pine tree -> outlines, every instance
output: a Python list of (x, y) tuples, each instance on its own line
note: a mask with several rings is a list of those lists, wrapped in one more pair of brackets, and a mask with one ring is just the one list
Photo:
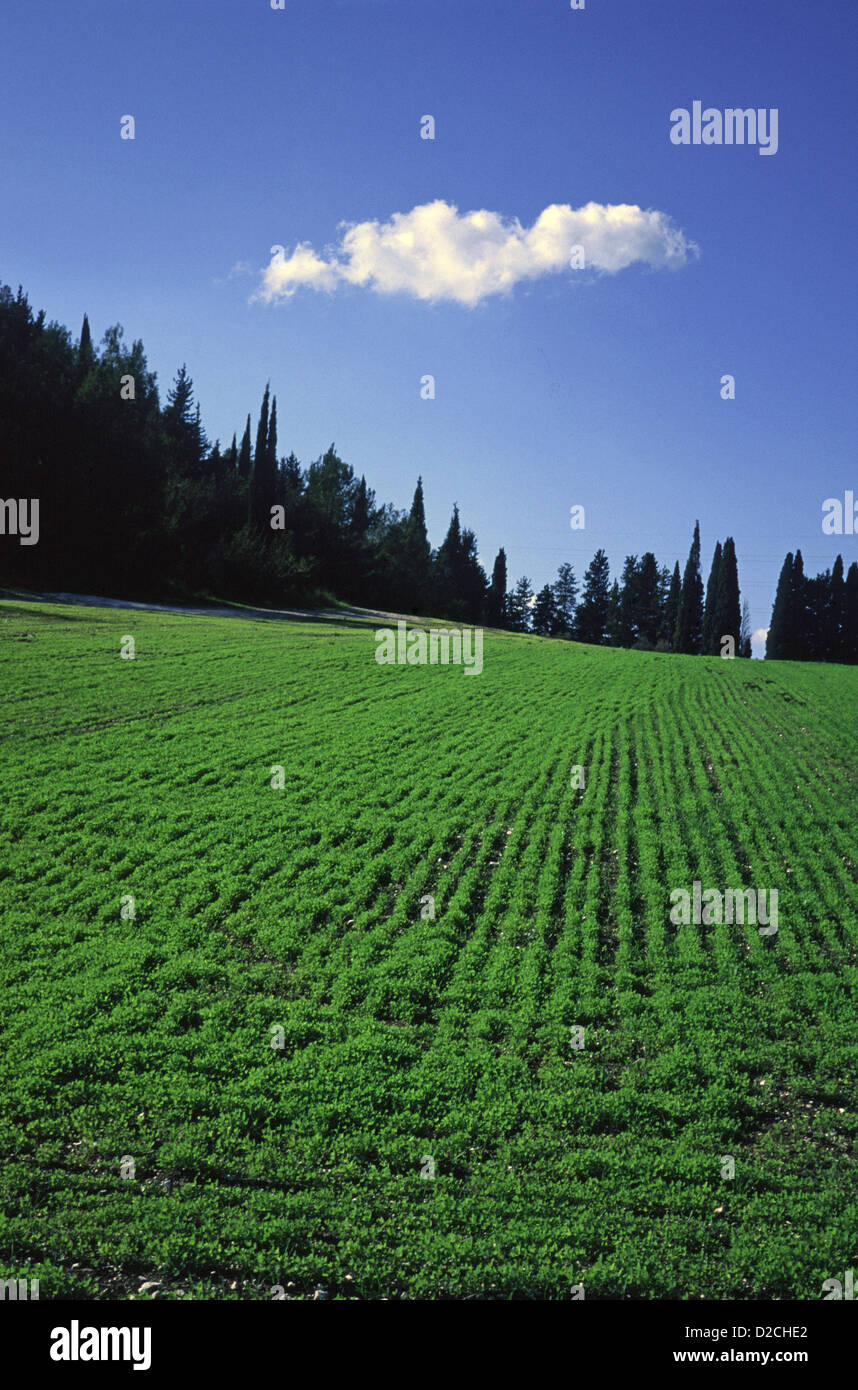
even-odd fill
[(636, 600), (634, 614), (636, 633), (636, 645), (646, 649), (654, 649), (658, 641), (661, 621), (661, 610), (663, 583), (663, 575), (659, 568), (655, 555), (651, 552), (645, 552), (639, 563), (636, 578)]
[(579, 641), (601, 644), (606, 640), (610, 602), (609, 571), (608, 560), (604, 550), (599, 548), (584, 575), (582, 597), (576, 611), (576, 635)]
[(718, 654), (719, 648), (718, 620), (716, 620), (716, 613), (719, 577), (722, 559), (722, 545), (717, 540), (709, 576), (706, 587), (702, 632), (702, 651), (704, 655)]
[(230, 447), (226, 455), (226, 460), (227, 466), (230, 471), (234, 471), (237, 467), (238, 454), (236, 434), (234, 432)]
[(547, 584), (539, 591), (535, 598), (531, 613), (531, 620), (532, 630), (535, 634), (543, 636), (551, 636), (555, 631), (557, 620), (557, 615), (552, 587)]
[(166, 406), (163, 412), (163, 421), (173, 467), (180, 476), (199, 479), (204, 473), (204, 462), (209, 448), (202, 425), (199, 406), (193, 407), (193, 383), (184, 364), (177, 373), (174, 383), (168, 393)]
[(637, 635), (638, 567), (638, 561), (636, 555), (628, 555), (625, 560), (619, 586), (617, 611), (615, 629), (611, 635), (613, 644), (629, 649), (635, 642)]
[(509, 616), (509, 624), (513, 631), (522, 632), (527, 632), (530, 628), (531, 609), (533, 598), (533, 591), (528, 576), (522, 576), (518, 581), (513, 591), (507, 597), (507, 608)]
[(689, 654), (700, 653), (702, 634), (703, 606), (703, 587), (700, 572), (700, 545), (699, 522), (696, 522), (691, 547), (684, 571), (673, 645), (674, 651)]
[(567, 561), (560, 565), (553, 589), (556, 616), (555, 631), (554, 635), (571, 637), (574, 630), (578, 586), (572, 565)]

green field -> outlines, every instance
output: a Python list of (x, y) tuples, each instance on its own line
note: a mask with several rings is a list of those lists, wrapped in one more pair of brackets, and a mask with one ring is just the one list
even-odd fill
[[(379, 667), (371, 625), (188, 616), (0, 603), (3, 1071), (0, 1135), (0, 1260), (4, 1275), (40, 1278), (41, 1296), (126, 1297), (153, 1280), (164, 1297), (268, 1298), (278, 1284), (291, 1296), (392, 1297), (568, 1298), (582, 1284), (587, 1299), (820, 1298), (822, 1282), (858, 1263), (858, 668), (666, 656), (487, 632), (483, 674), (468, 678), (460, 667)], [(669, 893), (697, 881), (723, 889), (749, 885), (779, 892), (779, 930), (765, 937), (753, 924), (672, 925)], [(135, 636), (136, 660), (120, 659), (122, 635)], [(274, 766), (285, 768), (285, 788), (271, 787)]]

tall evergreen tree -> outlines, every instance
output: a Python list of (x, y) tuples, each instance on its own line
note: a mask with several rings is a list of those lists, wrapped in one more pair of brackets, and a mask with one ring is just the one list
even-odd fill
[(806, 576), (805, 583), (806, 638), (802, 655), (805, 660), (824, 661), (831, 659), (827, 656), (827, 643), (831, 613), (831, 572), (827, 570), (814, 577)]
[(257, 429), (251, 479), (249, 503), (249, 517), (256, 527), (264, 531), (268, 529), (270, 520), (270, 509), (274, 501), (276, 464), (272, 458), (270, 443), (269, 407), (270, 387), (266, 383)]
[(658, 641), (661, 623), (662, 607), (663, 576), (653, 552), (644, 552), (639, 563), (636, 579), (635, 625), (637, 645), (649, 649), (654, 649)]
[(619, 585), (618, 600), (618, 608), (614, 630), (611, 635), (613, 644), (629, 649), (637, 638), (638, 571), (638, 561), (635, 555), (626, 556)]
[(455, 502), (453, 511), (446, 535), (437, 553), (435, 564), (434, 588), (441, 615), (447, 617), (460, 617), (462, 562), (463, 556), (461, 527), (458, 506)]
[(80, 379), (84, 378), (95, 364), (96, 356), (93, 344), (88, 317), (85, 312), (83, 319), (78, 347), (77, 356), (79, 370), (78, 374)]
[(829, 588), (829, 600), (825, 640), (826, 660), (840, 662), (844, 661), (843, 646), (843, 633), (845, 602), (845, 589), (844, 566), (842, 556), (838, 553), (832, 569)]
[(788, 641), (787, 628), (791, 597), (794, 560), (793, 552), (789, 552), (786, 556), (780, 573), (769, 627), (766, 639), (766, 659), (780, 660), (786, 658)]
[(740, 643), (741, 627), (740, 597), (737, 562), (733, 537), (727, 537), (723, 548), (718, 576), (713, 630), (711, 636), (713, 654), (720, 654), (722, 639), (726, 636), (732, 637), (734, 654), (738, 652)]
[(530, 631), (531, 611), (534, 594), (528, 576), (522, 576), (517, 582), (515, 588), (507, 597), (507, 609), (509, 617), (509, 625), (513, 631), (526, 632)]
[(609, 563), (605, 551), (600, 548), (594, 556), (584, 575), (582, 597), (576, 611), (576, 635), (579, 641), (597, 644), (602, 644), (606, 641), (610, 601)]
[(546, 584), (537, 594), (533, 603), (531, 620), (532, 630), (535, 634), (543, 636), (552, 636), (556, 628), (557, 615), (552, 585)]
[(356, 537), (363, 538), (368, 530), (370, 523), (370, 499), (365, 478), (362, 474), (356, 493), (351, 518), (351, 528)]
[(679, 563), (677, 560), (669, 582), (660, 631), (660, 644), (668, 650), (673, 650), (673, 644), (681, 597), (681, 580)]
[(242, 439), (238, 459), (238, 470), (240, 478), (249, 479), (252, 465), (251, 450), (251, 418), (248, 414), (244, 433)]
[(270, 383), (267, 383), (264, 392), (260, 415), (257, 427), (254, 455), (254, 467), (265, 466), (268, 443)]
[(808, 656), (809, 641), (808, 624), (807, 583), (801, 551), (797, 549), (794, 559), (790, 589), (787, 619), (787, 658), (794, 660), (806, 660)]
[(575, 621), (575, 613), (578, 590), (578, 584), (571, 563), (565, 562), (558, 567), (557, 577), (553, 586), (556, 619), (555, 624), (555, 635), (567, 637), (573, 636)]
[(696, 654), (700, 652), (702, 636), (703, 604), (703, 587), (700, 572), (700, 545), (699, 522), (696, 522), (691, 547), (684, 571), (673, 646), (674, 651), (689, 654)]
[(721, 542), (717, 540), (706, 588), (702, 632), (702, 652), (706, 655), (718, 654), (719, 649), (718, 623), (716, 616), (719, 576), (722, 559), (722, 549)]
[(605, 640), (609, 646), (621, 646), (621, 639), (623, 622), (622, 609), (622, 600), (620, 588), (618, 581), (614, 580), (610, 588), (605, 626)]
[(200, 478), (204, 472), (204, 462), (209, 449), (201, 421), (199, 406), (194, 407), (193, 396), (193, 384), (184, 363), (177, 373), (175, 380), (167, 395), (167, 403), (163, 413), (164, 426), (168, 444), (171, 464), (177, 475), (188, 478)]
[(266, 455), (267, 475), (269, 482), (273, 481), (277, 468), (277, 396), (273, 397), (268, 431)]
[(841, 641), (842, 661), (851, 664), (858, 664), (858, 562), (852, 561), (846, 575), (844, 591), (843, 620), (841, 630)]
[(430, 612), (432, 601), (432, 554), (426, 526), (424, 497), (422, 477), (418, 478), (406, 526), (406, 533), (408, 585), (411, 596), (411, 611)]
[(506, 614), (507, 564), (505, 552), (502, 547), (496, 556), (493, 567), (491, 582), (488, 591), (487, 599), (486, 618), (489, 624), (495, 626), (503, 626)]
[(424, 492), (421, 475), (417, 481), (409, 514), (409, 518), (415, 539), (429, 546), (425, 514)]

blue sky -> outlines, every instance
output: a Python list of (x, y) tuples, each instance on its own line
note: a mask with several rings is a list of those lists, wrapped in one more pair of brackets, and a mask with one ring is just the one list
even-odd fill
[[(801, 545), (808, 570), (858, 558), (858, 536), (823, 536), (821, 501), (858, 484), (855, 447), (856, 313), (855, 86), (858, 8), (851, 0), (725, 0), (717, 5), (676, 0), (588, 0), (582, 12), (562, 0), (288, 0), (282, 13), (263, 0), (51, 0), (46, 5), (6, 7), (0, 25), (3, 155), (0, 165), (0, 280), (24, 286), (35, 306), (77, 331), (85, 309), (97, 338), (114, 321), (142, 340), (164, 395), (179, 363), (188, 362), (209, 434), (227, 443), (270, 381), (278, 400), (281, 448), (308, 463), (332, 442), (382, 499), (405, 508), (422, 473), (432, 542), (440, 543), (455, 499), (488, 567), (502, 543), (513, 579), (525, 572), (538, 587), (568, 558), (580, 576), (598, 545), (618, 572), (626, 553), (653, 549), (663, 564), (685, 559), (695, 518), (700, 518), (705, 579), (715, 540), (733, 533), (754, 629), (766, 627), (783, 553)], [(617, 271), (555, 269), (469, 303), (385, 290), (377, 277), (259, 298), (272, 245), (311, 247), (318, 260), (343, 264), (342, 224), (382, 223), (440, 199), (463, 215), (483, 209), (525, 233), (551, 205), (638, 205), (699, 248), (674, 269), (636, 260)], [(778, 153), (763, 157), (755, 146), (674, 146), (669, 113), (698, 99), (706, 106), (779, 109)], [(569, 530), (571, 505), (586, 506), (586, 530)], [(720, 399), (723, 374), (736, 376), (736, 400)], [(120, 117), (135, 116), (135, 140), (120, 140)], [(419, 138), (424, 114), (436, 118), (435, 141)], [(423, 375), (435, 376), (436, 399), (420, 399)]]

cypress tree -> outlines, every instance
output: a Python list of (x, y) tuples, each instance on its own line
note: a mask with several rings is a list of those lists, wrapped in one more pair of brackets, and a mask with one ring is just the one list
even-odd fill
[(428, 546), (428, 536), (425, 515), (425, 509), (422, 477), (419, 476), (415, 490), (409, 515), (409, 520), (414, 535), (417, 540), (423, 542)]
[(740, 595), (735, 544), (732, 537), (728, 537), (725, 541), (721, 557), (716, 594), (714, 620), (715, 624), (711, 635), (713, 654), (720, 654), (722, 637), (732, 636), (734, 655), (739, 650), (741, 635)]
[(807, 615), (807, 585), (801, 551), (797, 549), (794, 559), (788, 601), (786, 628), (786, 655), (788, 659), (799, 660), (808, 660), (809, 637)]
[(787, 628), (794, 561), (793, 553), (789, 552), (786, 556), (780, 573), (769, 627), (766, 640), (766, 659), (784, 659), (786, 655), (787, 635)]
[(272, 483), (277, 471), (277, 403), (276, 395), (273, 399), (267, 441), (267, 482)]
[(248, 413), (245, 430), (243, 435), (238, 458), (238, 471), (241, 478), (249, 478), (251, 470), (251, 417)]
[(706, 588), (702, 632), (702, 651), (706, 656), (718, 653), (717, 636), (718, 623), (716, 619), (717, 598), (722, 555), (722, 545), (717, 540)]
[(850, 664), (858, 664), (858, 562), (852, 561), (846, 576), (844, 591), (843, 618), (841, 633), (842, 660)]
[(674, 651), (689, 654), (699, 654), (701, 645), (703, 612), (703, 587), (700, 572), (700, 545), (699, 522), (696, 522), (691, 547), (684, 571), (673, 645)]
[(266, 384), (257, 429), (254, 456), (254, 469), (258, 469), (261, 463), (264, 467), (268, 440), (269, 402), (269, 384)]
[(77, 356), (80, 377), (84, 378), (96, 361), (88, 317), (85, 312), (83, 319), (78, 347)]
[(503, 625), (506, 614), (507, 563), (504, 549), (500, 548), (494, 562), (491, 581), (488, 592), (486, 616), (489, 623), (499, 626)]
[(675, 631), (679, 610), (681, 594), (681, 580), (679, 563), (677, 560), (670, 580), (660, 632), (660, 640), (668, 650), (672, 651)]
[(844, 662), (843, 639), (845, 600), (845, 590), (844, 567), (842, 556), (838, 553), (832, 570), (830, 582), (830, 599), (826, 639), (827, 660), (837, 662)]
[(269, 384), (266, 384), (257, 429), (253, 461), (249, 502), (249, 517), (260, 529), (264, 528), (269, 516), (269, 508), (273, 499), (273, 480), (269, 480)]
[(420, 612), (428, 611), (431, 606), (431, 590), (432, 582), (431, 549), (427, 533), (422, 478), (418, 477), (417, 483), (404, 529), (405, 554), (404, 558), (405, 582), (412, 610)]

